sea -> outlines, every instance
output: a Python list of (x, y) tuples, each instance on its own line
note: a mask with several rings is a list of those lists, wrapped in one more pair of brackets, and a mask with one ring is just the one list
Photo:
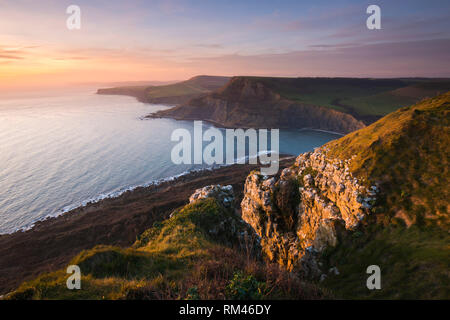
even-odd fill
[[(185, 129), (193, 134), (194, 121), (178, 121), (170, 119), (148, 119), (144, 117), (150, 113), (171, 107), (166, 105), (141, 103), (132, 97), (113, 95), (98, 95), (93, 87), (82, 87), (27, 94), (5, 95), (0, 93), (0, 234), (30, 229), (35, 222), (60, 215), (77, 207), (109, 197), (115, 197), (128, 190), (169, 180), (196, 170), (212, 170), (218, 165), (196, 164), (174, 164), (170, 154), (177, 143), (170, 138), (175, 129)], [(341, 136), (335, 133), (311, 130), (294, 130), (279, 130), (279, 153), (296, 155), (309, 151)], [(203, 122), (204, 130), (213, 125)], [(248, 158), (255, 156), (247, 153)]]

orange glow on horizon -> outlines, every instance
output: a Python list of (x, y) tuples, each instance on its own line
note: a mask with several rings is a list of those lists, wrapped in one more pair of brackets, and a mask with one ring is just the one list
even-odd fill
[(180, 79), (180, 76), (188, 77), (192, 75), (188, 71), (183, 72), (182, 68), (175, 68), (169, 64), (150, 62), (143, 63), (132, 59), (113, 59), (96, 57), (87, 59), (71, 59), (31, 58), (15, 61), (9, 61), (0, 65), (0, 88), (15, 87), (40, 86), (52, 86), (57, 85), (90, 82), (138, 81), (154, 80), (167, 81), (175, 79)]

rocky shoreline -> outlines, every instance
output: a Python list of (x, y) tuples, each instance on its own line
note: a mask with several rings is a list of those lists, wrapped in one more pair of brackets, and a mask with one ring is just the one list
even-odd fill
[[(77, 254), (82, 250), (88, 249), (100, 244), (124, 247), (129, 246), (135, 241), (137, 236), (157, 222), (167, 218), (173, 210), (188, 203), (190, 197), (197, 189), (213, 184), (232, 185), (239, 203), (243, 196), (244, 183), (248, 174), (259, 166), (246, 164), (222, 167), (211, 171), (207, 170), (195, 172), (159, 184), (146, 187), (139, 187), (131, 191), (126, 192), (116, 198), (109, 198), (77, 208), (60, 216), (37, 222), (33, 228), (27, 231), (20, 231), (10, 234), (0, 235), (0, 294), (4, 294), (13, 290), (25, 280), (31, 279), (42, 273), (54, 271), (64, 266)], [(280, 162), (280, 170), (293, 164), (295, 157), (284, 157)]]

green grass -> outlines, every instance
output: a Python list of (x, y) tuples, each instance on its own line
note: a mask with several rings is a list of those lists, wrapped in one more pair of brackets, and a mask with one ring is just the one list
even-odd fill
[[(33, 280), (24, 283), (6, 299), (188, 299), (213, 299), (236, 298), (244, 288), (247, 293), (258, 299), (279, 299), (320, 298), (326, 294), (316, 286), (294, 277), (276, 265), (268, 264), (254, 258), (240, 243), (238, 233), (251, 230), (232, 211), (223, 207), (215, 200), (210, 198), (186, 206), (174, 212), (171, 218), (164, 221), (145, 231), (130, 248), (121, 248), (109, 246), (98, 246), (80, 253), (68, 265), (79, 265), (82, 274), (80, 290), (68, 290), (65, 283), (69, 276), (64, 269), (43, 275)], [(254, 291), (253, 283), (262, 284), (263, 291)]]
[(309, 104), (328, 107), (339, 111), (348, 112), (350, 108), (358, 114), (362, 116), (383, 116), (400, 108), (417, 102), (426, 97), (432, 97), (440, 93), (450, 90), (450, 81), (444, 79), (440, 80), (406, 79), (368, 79), (346, 78), (277, 78), (255, 77), (246, 77), (263, 83), (268, 87), (279, 94), (284, 98), (294, 101)]
[(329, 107), (341, 111), (346, 110), (334, 102), (337, 100), (358, 97), (364, 97), (368, 95), (395, 89), (400, 87), (404, 84), (398, 81), (394, 82), (390, 81), (361, 79), (327, 78), (295, 78), (291, 79), (263, 78), (258, 79), (286, 98), (295, 101), (316, 105)]
[(162, 274), (166, 282), (181, 279), (185, 273), (191, 269), (195, 260), (203, 258), (207, 255), (207, 251), (216, 244), (209, 239), (207, 230), (216, 220), (223, 219), (232, 215), (211, 198), (193, 205), (189, 205), (175, 212), (173, 217), (145, 231), (131, 248), (126, 249), (108, 246), (98, 246), (90, 250), (83, 251), (69, 263), (79, 266), (83, 275), (82, 282), (84, 288), (80, 290), (67, 290), (65, 283), (68, 275), (61, 271), (53, 273), (21, 286), (13, 296), (21, 296), (24, 292), (35, 291), (33, 298), (46, 298), (51, 299), (63, 297), (97, 299), (106, 298), (111, 299), (121, 295), (125, 286), (139, 285), (143, 281), (152, 281)]
[(448, 187), (449, 183), (450, 135), (450, 92), (434, 98), (426, 100), (416, 105), (404, 108), (392, 113), (367, 127), (352, 133), (340, 139), (330, 142), (325, 146), (330, 149), (327, 153), (329, 158), (351, 159), (350, 169), (364, 185), (370, 186), (377, 182), (385, 192), (379, 198), (379, 204), (391, 217), (400, 215), (409, 222), (428, 223), (435, 223), (445, 228), (449, 227), (448, 202), (450, 196)]
[(407, 86), (394, 90), (383, 92), (372, 95), (341, 100), (342, 104), (351, 106), (357, 109), (359, 114), (364, 115), (376, 115), (383, 116), (397, 110), (402, 107), (409, 106), (416, 103), (425, 98), (431, 98), (450, 90), (450, 81), (446, 80), (435, 80), (411, 82), (411, 80), (407, 82)]
[[(450, 126), (450, 91), (434, 98), (425, 100), (413, 106), (401, 108), (369, 126), (325, 145), (327, 158), (351, 159), (350, 170), (363, 185), (370, 186), (376, 183), (381, 187), (382, 193), (377, 196), (377, 201), (371, 215), (364, 221), (360, 229), (341, 242), (337, 248), (327, 250), (324, 257), (329, 267), (337, 266), (341, 275), (326, 278), (325, 284), (338, 298), (413, 299), (448, 299), (450, 295), (450, 257), (449, 252), (450, 246), (448, 200), (450, 196), (449, 192)], [(380, 266), (382, 275), (382, 290), (372, 290), (366, 289), (366, 268), (372, 264)]]
[[(450, 239), (447, 233), (441, 229), (431, 228), (424, 229), (417, 226), (407, 228), (400, 226), (392, 226), (363, 232), (356, 237), (349, 237), (327, 256), (328, 266), (337, 266), (340, 274), (336, 276), (329, 276), (323, 284), (333, 292), (337, 298), (354, 299), (448, 299), (450, 295), (450, 257), (449, 253), (450, 245)], [(366, 285), (367, 278), (371, 275), (366, 273), (368, 265), (378, 265), (381, 270), (381, 290), (369, 290)]]
[(402, 96), (397, 96), (389, 92), (383, 92), (374, 95), (344, 99), (341, 102), (342, 104), (350, 106), (356, 109), (359, 115), (372, 115), (383, 116), (400, 108), (406, 106), (416, 103), (418, 99), (414, 97)]

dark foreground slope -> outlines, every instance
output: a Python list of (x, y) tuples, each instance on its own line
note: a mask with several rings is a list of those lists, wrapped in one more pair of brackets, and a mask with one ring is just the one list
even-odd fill
[(172, 84), (156, 86), (128, 86), (102, 89), (98, 89), (97, 94), (118, 95), (126, 95), (136, 97), (139, 101), (148, 103), (176, 105), (188, 102), (191, 99), (206, 94), (223, 86), (229, 79), (228, 77), (212, 76), (197, 76), (188, 80)]

